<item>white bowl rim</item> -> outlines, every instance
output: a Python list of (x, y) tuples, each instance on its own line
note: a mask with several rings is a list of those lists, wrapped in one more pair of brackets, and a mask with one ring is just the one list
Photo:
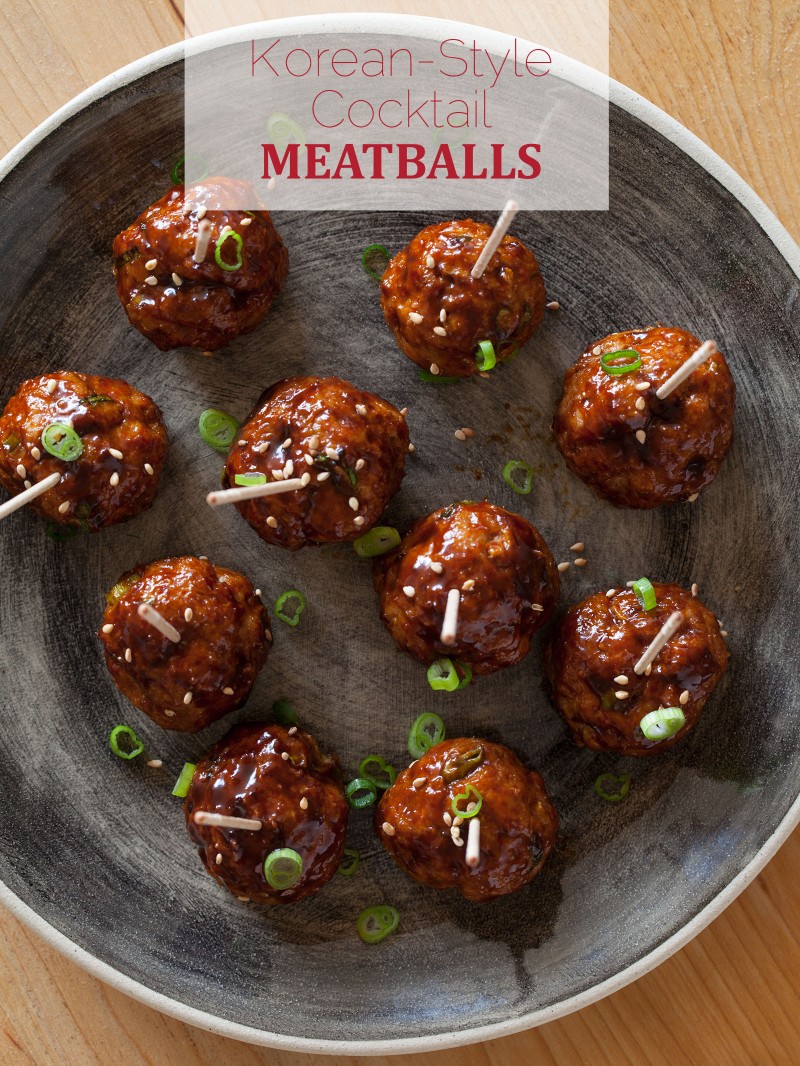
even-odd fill
[[(623, 988), (661, 964), (710, 924), (756, 877), (800, 822), (800, 799), (799, 795), (764, 845), (732, 881), (708, 902), (687, 924), (636, 962), (591, 988), (550, 1006), (505, 1021), (433, 1035), (383, 1040), (324, 1040), (273, 1033), (223, 1019), (170, 998), (127, 976), (80, 947), (44, 919), (0, 881), (0, 903), (50, 945), (106, 984), (161, 1012), (189, 1024), (232, 1039), (293, 1052), (350, 1056), (411, 1054), (439, 1050), (512, 1035), (575, 1012)], [(510, 35), (472, 24), (401, 13), (338, 13), (326, 15), (304, 15), (235, 27), (165, 47), (123, 67), (90, 86), (52, 114), (0, 160), (0, 183), (37, 144), (68, 120), (104, 96), (182, 58), (189, 42), (193, 50), (205, 50), (258, 34), (349, 33), (381, 32), (440, 39), (468, 31), (485, 47), (497, 50)], [(557, 74), (608, 99), (661, 134), (694, 160), (736, 198), (755, 219), (800, 280), (800, 247), (766, 204), (734, 170), (704, 142), (668, 114), (626, 86), (566, 56), (554, 54)]]

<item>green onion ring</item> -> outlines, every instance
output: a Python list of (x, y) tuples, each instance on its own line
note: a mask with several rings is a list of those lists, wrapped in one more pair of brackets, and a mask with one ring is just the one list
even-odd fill
[[(361, 264), (366, 273), (376, 282), (380, 282), (391, 258), (390, 254), (386, 248), (380, 244), (371, 244), (364, 249), (361, 258)], [(385, 264), (380, 274), (379, 274), (369, 266), (370, 262), (374, 263), (377, 258), (385, 260)]]
[(472, 669), (470, 665), (459, 660), (454, 663), (458, 672), (463, 673), (463, 677), (460, 679), (456, 692), (466, 687), (471, 683), (473, 675)]
[(396, 929), (400, 920), (399, 912), (393, 907), (386, 905), (368, 907), (360, 912), (356, 923), (358, 934), (362, 941), (368, 944), (376, 944), (382, 941)]
[[(390, 787), (396, 779), (397, 773), (396, 769), (385, 761), (381, 756), (370, 754), (361, 761), (358, 768), (358, 777), (369, 779), (376, 787), (378, 791), (384, 791)], [(377, 772), (370, 769), (373, 765), (377, 768)]]
[(280, 699), (273, 702), (272, 707), (272, 713), (273, 717), (278, 724), (289, 726), (297, 725), (299, 721), (297, 714), (290, 702), (285, 699)]
[(65, 423), (53, 422), (46, 427), (42, 434), (41, 442), (46, 451), (53, 456), (66, 462), (77, 460), (83, 452), (83, 444), (79, 435), (71, 426)]
[(61, 542), (66, 542), (72, 540), (79, 532), (78, 528), (74, 526), (63, 526), (49, 521), (45, 528), (45, 534), (54, 541)]
[(445, 739), (446, 732), (443, 720), (436, 714), (430, 712), (419, 715), (412, 725), (408, 739), (408, 752), (413, 759), (420, 759), (431, 747)]
[[(477, 815), (482, 808), (483, 798), (479, 791), (473, 785), (468, 783), (463, 793), (458, 793), (451, 799), (451, 809), (454, 815), (463, 819), (468, 819)], [(459, 800), (463, 800), (468, 804), (470, 801), (470, 794), (474, 797), (475, 806), (471, 811), (459, 808)]]
[(456, 668), (452, 660), (448, 658), (440, 658), (431, 663), (427, 670), (427, 679), (431, 689), (439, 691), (454, 691), (459, 687), (460, 681)]
[(419, 370), (419, 380), (426, 383), (441, 385), (456, 384), (463, 379), (457, 376), (437, 375), (432, 374), (429, 370)]
[(646, 740), (659, 741), (667, 739), (678, 733), (686, 723), (685, 715), (681, 707), (669, 707), (667, 708), (660, 708), (645, 715), (639, 723), (639, 727)]
[(196, 768), (196, 764), (185, 762), (172, 790), (172, 795), (179, 798), (185, 798), (189, 790)]
[(479, 372), (484, 372), (489, 371), (495, 367), (497, 361), (494, 347), (491, 341), (486, 340), (479, 342), (475, 357), (476, 365)]
[(641, 605), (645, 611), (649, 611), (653, 609), (657, 606), (657, 600), (654, 588), (648, 578), (645, 577), (633, 582), (632, 588)]
[[(242, 254), (243, 240), (240, 234), (229, 229), (224, 231), (217, 240), (215, 246), (215, 261), (220, 268), (225, 271), (236, 271), (242, 267)], [(237, 251), (237, 259), (235, 263), (231, 264), (224, 261), (222, 257), (222, 246), (231, 238), (236, 245)]]
[(266, 858), (263, 865), (264, 875), (269, 885), (276, 890), (282, 891), (293, 887), (301, 879), (303, 872), (303, 863), (302, 858), (297, 851), (289, 848), (282, 848), (272, 851)]
[(267, 132), (270, 140), (278, 149), (285, 149), (293, 139), (302, 147), (306, 142), (305, 132), (290, 116), (284, 113), (277, 112), (270, 115), (267, 120)]
[(225, 412), (218, 409), (206, 409), (200, 416), (198, 423), (199, 434), (205, 443), (216, 450), (222, 452), (226, 452), (235, 438), (238, 430), (238, 422), (231, 416)]
[(360, 865), (360, 853), (357, 849), (349, 848), (344, 848), (343, 853), (343, 858), (338, 868), (337, 872), (343, 876), (350, 877), (356, 873)]
[[(112, 729), (109, 735), (109, 742), (112, 752), (117, 756), (127, 761), (135, 758), (144, 751), (144, 745), (131, 727), (125, 724), (119, 724)], [(120, 746), (119, 740), (124, 737), (130, 746), (128, 750), (123, 750)]]
[[(532, 490), (533, 479), (535, 475), (533, 468), (525, 462), (517, 460), (512, 460), (504, 466), (502, 474), (503, 478), (508, 486), (514, 491), (519, 494), (529, 494)], [(513, 475), (518, 471), (523, 472), (524, 480), (520, 483), (516, 482)]]
[(234, 477), (234, 484), (237, 486), (246, 486), (262, 484), (266, 483), (266, 474), (257, 472), (248, 472), (250, 473), (236, 474)]
[[(307, 600), (303, 593), (295, 589), (291, 589), (281, 594), (278, 598), (275, 604), (275, 613), (277, 618), (292, 627), (296, 627), (300, 620), (300, 616), (307, 605)], [(283, 612), (284, 605), (293, 600), (297, 601), (297, 605), (292, 615), (288, 615)]]
[(374, 781), (368, 778), (359, 778), (357, 777), (348, 783), (345, 789), (345, 795), (351, 807), (355, 809), (364, 809), (373, 806), (377, 799), (377, 787)]
[(173, 166), (170, 172), (170, 178), (173, 185), (185, 184), (187, 165), (190, 172), (190, 183), (202, 180), (208, 173), (208, 163), (201, 155), (192, 155), (188, 156), (182, 155)]
[(400, 534), (396, 528), (387, 526), (376, 526), (356, 539), (353, 543), (354, 550), (360, 558), (372, 558), (386, 553), (399, 545), (401, 540)]
[[(642, 360), (640, 355), (637, 351), (630, 349), (624, 349), (604, 354), (600, 358), (600, 363), (605, 372), (611, 376), (620, 376), (640, 369), (642, 365)], [(628, 358), (630, 361), (620, 364), (611, 361), (619, 360), (621, 358)]]
[(598, 776), (594, 783), (594, 788), (599, 797), (607, 802), (614, 803), (621, 802), (628, 794), (631, 782), (631, 776), (627, 774), (615, 775), (611, 773), (603, 773)]
[(91, 407), (98, 406), (105, 403), (115, 403), (116, 401), (111, 397), (100, 394), (93, 394), (85, 398), (84, 402)]

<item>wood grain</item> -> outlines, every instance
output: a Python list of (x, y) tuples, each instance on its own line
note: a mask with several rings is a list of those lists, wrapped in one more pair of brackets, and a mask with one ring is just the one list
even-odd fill
[[(429, 1066), (496, 1066), (525, 1061), (562, 1066), (591, 1062), (593, 1066), (792, 1063), (800, 1061), (800, 1018), (796, 1006), (800, 953), (800, 905), (794, 887), (800, 877), (800, 836), (796, 833), (757, 881), (714, 924), (674, 958), (636, 984), (582, 1012), (521, 1035), (450, 1052), (364, 1061)], [(800, 203), (796, 196), (796, 175), (800, 167), (800, 11), (788, 0), (756, 0), (746, 7), (731, 0), (677, 0), (666, 9), (644, 0), (621, 0), (612, 4), (611, 73), (684, 122), (747, 179), (798, 240), (800, 236)], [(104, 1066), (108, 1064), (225, 1066), (312, 1066), (333, 1060), (256, 1049), (219, 1038), (157, 1014), (91, 978), (3, 913), (0, 917), (0, 1062), (5, 1066)], [(77, 0), (5, 0), (0, 11), (0, 149), (5, 150), (70, 97), (117, 67), (183, 36), (178, 0), (97, 0), (89, 6)], [(452, 0), (405, 0), (404, 9), (489, 24), (525, 35), (524, 5), (498, 0), (491, 6)], [(399, 4), (275, 0), (274, 16), (328, 10), (397, 9)]]

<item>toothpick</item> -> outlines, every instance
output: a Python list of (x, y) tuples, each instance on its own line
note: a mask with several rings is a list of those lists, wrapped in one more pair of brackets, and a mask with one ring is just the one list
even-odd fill
[(141, 603), (138, 607), (138, 615), (146, 622), (175, 644), (181, 641), (181, 633), (173, 626), (155, 609), (149, 603)]
[(54, 473), (15, 496), (0, 506), (0, 519), (4, 518), (55, 486), (61, 479), (61, 473)]
[(194, 254), (193, 259), (195, 263), (202, 263), (205, 259), (211, 235), (211, 223), (207, 220), (203, 219), (198, 224), (198, 229)]
[(719, 351), (714, 341), (707, 340), (686, 360), (656, 392), (656, 396), (660, 399), (665, 399), (704, 362)]
[(484, 272), (490, 260), (498, 248), (510, 225), (519, 209), (518, 204), (513, 200), (509, 200), (506, 204), (498, 221), (488, 239), (471, 271), (471, 276), (476, 279), (480, 278)]
[(480, 838), (480, 821), (478, 816), (474, 816), (470, 819), (465, 858), (466, 864), (472, 868), (477, 867), (479, 860)]
[(446, 645), (451, 645), (455, 643), (456, 638), (458, 618), (460, 603), (460, 593), (458, 589), (451, 589), (448, 593), (444, 618), (440, 636), (441, 642)]
[(259, 831), (263, 827), (260, 820), (223, 815), (211, 812), (197, 811), (193, 816), (195, 823), (202, 826)]
[(237, 503), (241, 501), (294, 491), (304, 487), (302, 480), (298, 478), (290, 478), (290, 479), (274, 482), (215, 491), (208, 494), (206, 498), (208, 504), (215, 507), (222, 504)]
[(654, 660), (665, 645), (683, 624), (684, 616), (680, 611), (674, 611), (634, 667), (635, 675), (641, 675)]

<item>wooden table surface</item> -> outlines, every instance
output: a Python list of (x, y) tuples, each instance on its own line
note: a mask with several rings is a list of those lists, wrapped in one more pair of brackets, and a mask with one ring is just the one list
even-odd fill
[[(504, 1066), (514, 1063), (608, 1066), (800, 1063), (800, 894), (800, 835), (796, 833), (752, 886), (707, 930), (660, 968), (599, 1004), (526, 1033), (450, 1052), (391, 1059), (412, 1066)], [(796, 238), (800, 241), (800, 198), (797, 193), (800, 164), (800, 8), (791, 0), (670, 0), (612, 0), (610, 73), (659, 105), (707, 142), (751, 184)], [(0, 910), (0, 1066), (177, 1066), (307, 1066), (360, 1060), (281, 1053), (229, 1041), (167, 1018), (93, 979)], [(74, 94), (111, 71), (184, 35), (179, 0), (5, 0), (0, 8), (0, 155)], [(385, 4), (370, 0), (349, 4), (328, 0), (273, 0), (273, 16), (336, 10), (397, 9), (471, 21), (526, 36), (524, 5), (507, 0), (410, 0)]]

